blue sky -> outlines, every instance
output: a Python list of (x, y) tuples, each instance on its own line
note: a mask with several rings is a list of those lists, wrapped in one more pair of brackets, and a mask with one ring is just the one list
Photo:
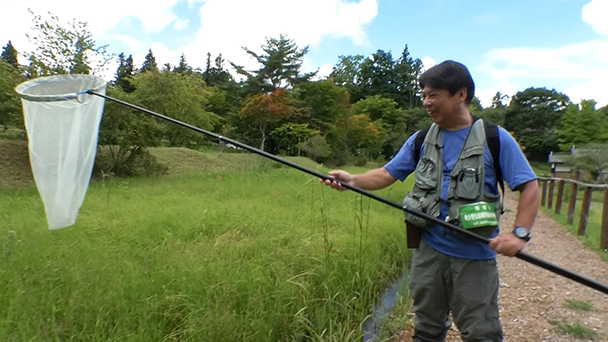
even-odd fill
[[(110, 52), (132, 54), (138, 67), (151, 47), (159, 65), (166, 63), (176, 64), (182, 52), (192, 66), (203, 67), (208, 52), (252, 69), (257, 65), (243, 52), (242, 45), (258, 52), (266, 37), (276, 37), (282, 32), (302, 47), (308, 45), (310, 51), (305, 60), (304, 71), (320, 69), (320, 75), (326, 75), (339, 60), (340, 55), (368, 55), (379, 49), (391, 52), (396, 59), (407, 43), (411, 56), (422, 59), (427, 68), (449, 58), (468, 65), (476, 83), (478, 96), (485, 105), (497, 91), (509, 95), (531, 86), (553, 88), (570, 96), (571, 100), (594, 99), (601, 105), (608, 105), (608, 0), (486, 0), (482, 1), (464, 0), (170, 0), (128, 1), (110, 0), (94, 3), (71, 0), (0, 0), (0, 12), (12, 14), (0, 23), (0, 43), (4, 46), (10, 38), (18, 51), (24, 52), (33, 49), (25, 35), (33, 24), (27, 7), (39, 15), (50, 11), (64, 21), (74, 20), (87, 22), (99, 45), (110, 44)], [(110, 79), (116, 68), (113, 64), (103, 76)]]

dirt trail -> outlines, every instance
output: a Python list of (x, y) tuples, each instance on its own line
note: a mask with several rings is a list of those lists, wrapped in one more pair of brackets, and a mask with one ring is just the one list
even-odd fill
[[(498, 256), (500, 276), (499, 304), (504, 331), (505, 341), (608, 341), (608, 295), (516, 258)], [(587, 249), (577, 238), (544, 212), (539, 211), (532, 231), (533, 237), (524, 250), (528, 254), (535, 256), (551, 263), (602, 283), (608, 284), (608, 263), (604, 261), (595, 253)], [(505, 200), (506, 208), (511, 209), (501, 217), (501, 227), (512, 227), (516, 205), (516, 194), (508, 192)], [(593, 339), (577, 338), (560, 331), (559, 326), (574, 326), (579, 323), (585, 330), (597, 334)], [(394, 341), (411, 341), (412, 328), (408, 326)], [(458, 330), (454, 329), (449, 334), (448, 341), (460, 341)], [(590, 311), (568, 308), (581, 303), (589, 303)]]

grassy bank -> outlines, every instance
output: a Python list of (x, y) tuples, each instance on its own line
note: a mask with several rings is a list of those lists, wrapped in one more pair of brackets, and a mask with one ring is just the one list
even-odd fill
[[(166, 340), (227, 341), (355, 340), (362, 335), (361, 326), (386, 283), (406, 269), (409, 253), (405, 246), (405, 232), (400, 211), (350, 193), (339, 193), (322, 186), (311, 176), (248, 156), (224, 154), (218, 158), (236, 158), (239, 162), (229, 167), (227, 162), (217, 162), (224, 167), (207, 167), (205, 171), (182, 170), (169, 177), (150, 179), (112, 179), (91, 184), (76, 225), (56, 231), (47, 230), (41, 201), (34, 187), (0, 192), (0, 216), (3, 222), (0, 228), (0, 340), (162, 341)], [(399, 202), (405, 191), (403, 183), (380, 193)]]

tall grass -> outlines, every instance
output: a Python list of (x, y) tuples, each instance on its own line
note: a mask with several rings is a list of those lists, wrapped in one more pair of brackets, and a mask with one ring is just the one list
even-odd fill
[[(92, 184), (75, 226), (48, 232), (41, 202), (35, 188), (0, 192), (0, 340), (63, 341), (337, 341), (356, 340), (362, 336), (361, 327), (379, 294), (390, 280), (399, 276), (407, 266), (409, 257), (401, 212), (353, 193), (339, 193), (319, 184), (317, 180), (296, 170), (264, 164), (255, 171), (209, 171), (169, 178), (112, 180)], [(380, 194), (399, 201), (407, 185), (400, 184)]]

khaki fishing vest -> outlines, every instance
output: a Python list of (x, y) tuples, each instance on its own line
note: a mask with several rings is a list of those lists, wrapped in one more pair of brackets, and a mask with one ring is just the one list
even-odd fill
[[(492, 203), (495, 207), (496, 216), (497, 220), (502, 212), (501, 194), (495, 196), (488, 194), (484, 191), (484, 181), (485, 177), (484, 156), (486, 137), (483, 121), (480, 119), (475, 121), (469, 131), (459, 156), (450, 175), (450, 180), (447, 199), (448, 213), (447, 221), (459, 225), (459, 209), (462, 205), (480, 202)], [(434, 123), (430, 128), (424, 140), (424, 150), (415, 170), (415, 181), (413, 189), (404, 199), (404, 204), (412, 209), (423, 212), (434, 217), (439, 217), (443, 182), (443, 145), (441, 139), (441, 128)], [(414, 215), (406, 213), (406, 221), (420, 227), (427, 227), (429, 222)], [(473, 228), (473, 232), (488, 237), (492, 235), (497, 227)]]

